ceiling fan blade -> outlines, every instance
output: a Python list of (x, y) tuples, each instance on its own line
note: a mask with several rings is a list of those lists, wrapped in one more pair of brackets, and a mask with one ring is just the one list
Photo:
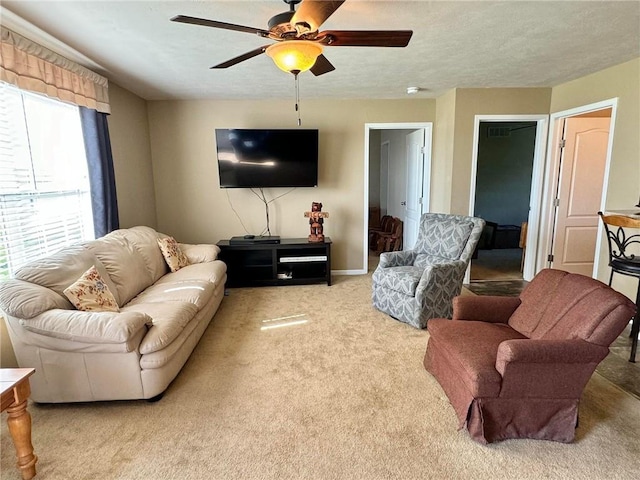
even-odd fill
[(311, 31), (317, 31), (322, 23), (330, 16), (343, 4), (345, 0), (339, 0), (335, 1), (331, 0), (303, 0), (291, 20), (291, 24), (305, 23), (309, 25)]
[(265, 45), (239, 56), (211, 67), (211, 69), (224, 69), (232, 66), (249, 59), (264, 53), (269, 45)]
[(311, 67), (310, 71), (316, 76), (318, 76), (329, 72), (335, 70), (335, 68), (323, 54), (317, 57), (315, 64)]
[(403, 47), (407, 46), (411, 37), (413, 32), (411, 30), (385, 31), (356, 31), (334, 30), (320, 32), (319, 37), (321, 44), (329, 46), (347, 46), (380, 47)]
[(251, 27), (233, 24), (200, 18), (181, 15), (178, 15), (171, 18), (171, 21), (204, 26), (224, 29), (256, 34), (260, 36), (265, 37), (269, 35), (269, 32), (265, 30)]

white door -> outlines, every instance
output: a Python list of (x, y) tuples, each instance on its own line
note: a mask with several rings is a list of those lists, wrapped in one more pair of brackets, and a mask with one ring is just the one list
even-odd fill
[(380, 156), (381, 154), (380, 163), (380, 198), (381, 216), (386, 215), (389, 210), (388, 205), (388, 192), (389, 170), (389, 148), (390, 146), (388, 141), (381, 143)]
[(564, 145), (562, 153), (558, 184), (556, 221), (551, 260), (551, 267), (592, 277), (598, 231), (598, 217), (597, 213), (600, 208), (609, 136), (610, 118), (570, 118), (565, 119), (564, 134)]
[(422, 213), (423, 197), (423, 172), (425, 160), (425, 129), (419, 129), (407, 135), (406, 140), (407, 164), (405, 212), (404, 216), (403, 235), (403, 250), (412, 249), (417, 239), (420, 217)]

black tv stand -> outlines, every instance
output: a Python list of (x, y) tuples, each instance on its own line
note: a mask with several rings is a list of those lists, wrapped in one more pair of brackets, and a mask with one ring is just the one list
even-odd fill
[(229, 242), (232, 245), (241, 245), (264, 244), (276, 244), (280, 243), (280, 236), (251, 236), (253, 237), (245, 236), (235, 236), (230, 239)]
[(218, 257), (227, 264), (227, 287), (294, 285), (325, 283), (331, 286), (331, 238), (325, 237), (325, 242), (313, 243), (304, 238), (281, 238), (278, 243), (255, 242), (240, 237), (243, 242), (235, 243), (230, 240), (222, 240), (217, 243), (221, 250)]

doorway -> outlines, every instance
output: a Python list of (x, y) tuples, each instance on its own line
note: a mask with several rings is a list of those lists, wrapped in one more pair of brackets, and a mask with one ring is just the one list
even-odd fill
[(548, 152), (549, 163), (546, 175), (541, 250), (537, 263), (539, 268), (556, 268), (597, 278), (600, 245), (603, 235), (597, 212), (604, 209), (613, 136), (613, 129), (617, 99), (605, 101), (552, 115), (552, 129)]
[(521, 289), (523, 280), (527, 281), (534, 277), (544, 166), (544, 149), (547, 137), (547, 115), (476, 115), (475, 120), (469, 213), (486, 219), (487, 226), (479, 243), (479, 247), (465, 276), (465, 283), (470, 284), (472, 267), (483, 267), (483, 260), (487, 261), (491, 269), (476, 268), (474, 281), (495, 281), (518, 282)]
[(403, 249), (412, 248), (416, 238), (421, 214), (429, 211), (432, 123), (394, 123), (392, 124), (365, 124), (365, 177), (364, 248), (365, 257), (364, 264), (369, 271), (377, 265), (377, 258), (370, 257), (368, 237), (370, 212), (374, 211), (378, 215), (388, 215), (400, 218), (403, 223)]
[(523, 238), (528, 226), (528, 222), (537, 122), (493, 122), (481, 121), (479, 125), (474, 215), (484, 219), (486, 224), (477, 249), (471, 261), (471, 281), (501, 281), (522, 280), (523, 256), (525, 251)]

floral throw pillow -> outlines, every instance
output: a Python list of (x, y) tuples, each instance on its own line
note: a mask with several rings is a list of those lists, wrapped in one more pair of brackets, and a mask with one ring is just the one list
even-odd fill
[(176, 272), (181, 268), (189, 265), (189, 262), (186, 256), (180, 248), (176, 240), (172, 237), (166, 237), (157, 240), (163, 256), (171, 271), (172, 272)]
[(119, 312), (118, 305), (113, 295), (95, 267), (93, 266), (75, 282), (64, 290), (64, 294), (73, 304), (78, 310), (85, 311), (108, 311)]

